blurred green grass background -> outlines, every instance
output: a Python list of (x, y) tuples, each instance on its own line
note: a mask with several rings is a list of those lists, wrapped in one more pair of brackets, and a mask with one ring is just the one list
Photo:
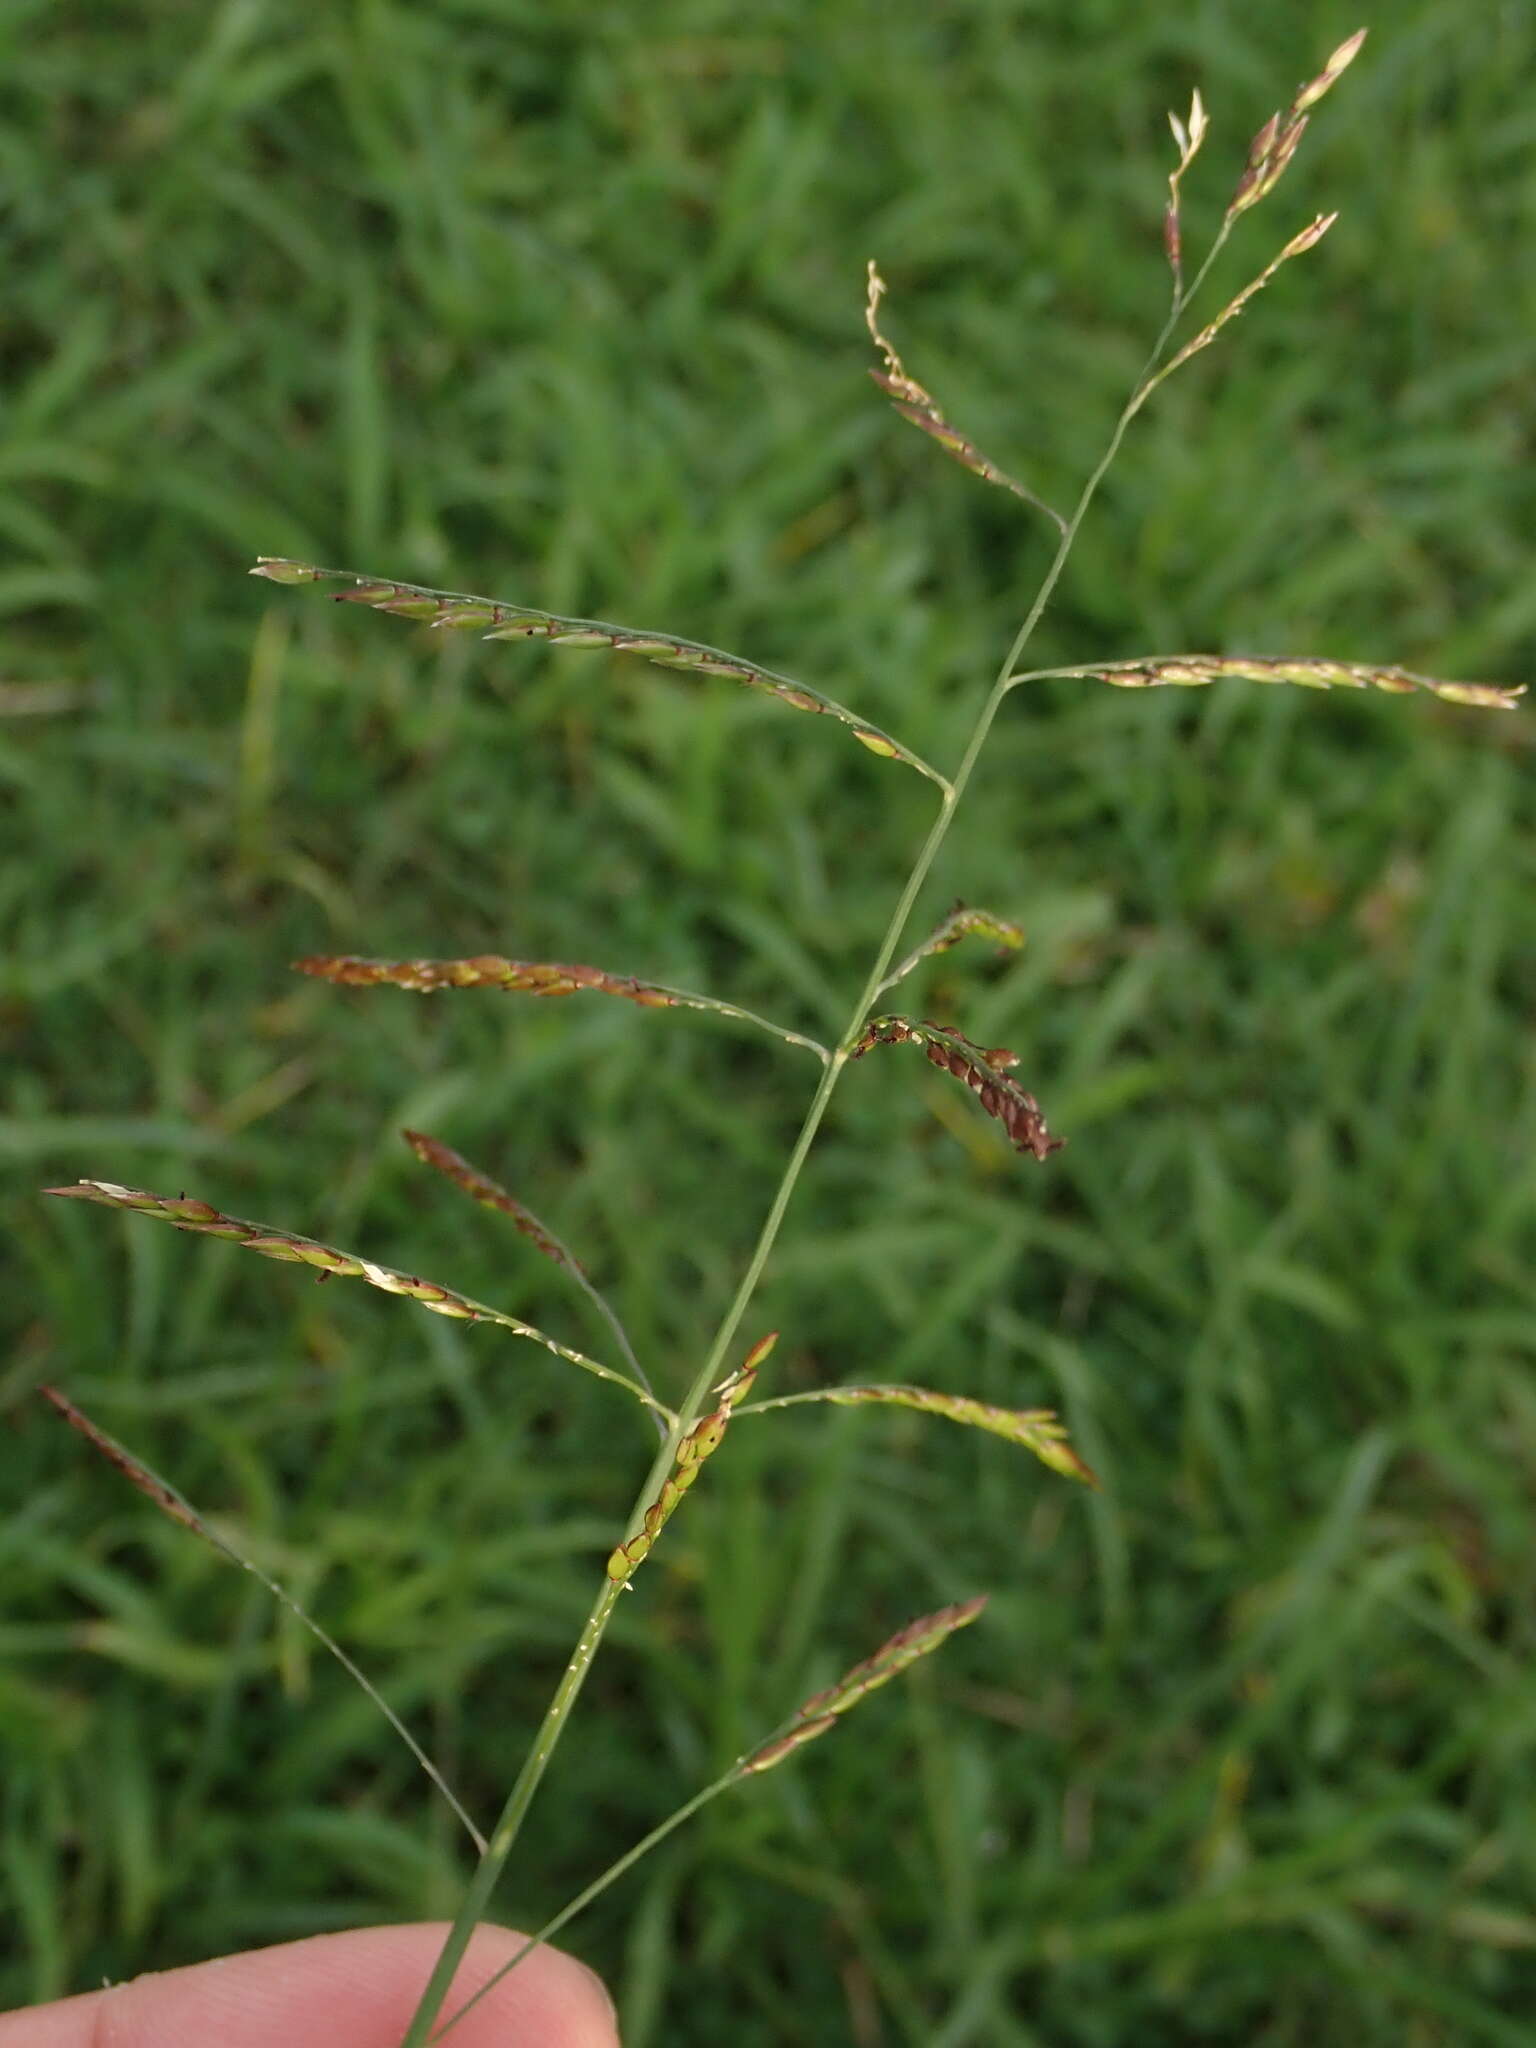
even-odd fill
[[(285, 553), (693, 634), (804, 676), (946, 764), (1048, 557), (1044, 525), (942, 460), (866, 384), (862, 264), (881, 259), (897, 346), (996, 459), (1060, 501), (1088, 468), (1162, 314), (1166, 115), (1199, 83), (1216, 125), (1186, 190), (1189, 243), (1213, 228), (1253, 131), (1360, 18), (1334, 2), (1144, 10), (1115, 0), (589, 4), (12, 4), (0, 20), (0, 473), (7, 1310), (0, 1645), (0, 2004), (321, 1928), (452, 1911), (464, 1867), (449, 1826), (367, 1704), (259, 1592), (125, 1489), (33, 1401), (48, 1377), (256, 1547), (383, 1684), (481, 1814), (494, 1810), (565, 1654), (649, 1444), (620, 1399), (523, 1345), (35, 1191), (86, 1174), (193, 1194), (435, 1276), (574, 1336), (585, 1327), (553, 1270), (409, 1158), (399, 1125), (437, 1131), (547, 1215), (613, 1295), (665, 1387), (681, 1387), (734, 1284), (813, 1078), (810, 1062), (720, 1026), (601, 1002), (347, 994), (291, 980), (285, 963), (313, 950), (570, 958), (694, 987), (836, 1031), (932, 809), (927, 785), (764, 699), (604, 657), (467, 644), (243, 579), (256, 552)], [(1008, 1448), (916, 1417), (803, 1411), (739, 1430), (625, 1603), (499, 1905), (533, 1925), (790, 1706), (917, 1611), (990, 1587), (988, 1618), (799, 1762), (712, 1810), (573, 1930), (620, 1997), (629, 2043), (1527, 2043), (1536, 2006), (1536, 1698), (1533, 1609), (1536, 870), (1529, 716), (1249, 688), (1141, 695), (1057, 683), (1013, 697), (923, 909), (964, 895), (1026, 922), (1022, 956), (946, 955), (911, 1004), (1013, 1048), (1069, 1149), (1037, 1172), (943, 1078), (900, 1051), (852, 1070), (749, 1328), (781, 1327), (780, 1388), (880, 1376), (1063, 1409), (1105, 1486), (1088, 1499)], [(1196, 647), (1325, 652), (1504, 682), (1536, 669), (1531, 423), (1536, 17), (1523, 1), (1400, 0), (1228, 260), (1232, 288), (1317, 210), (1343, 220), (1140, 420), (1033, 649), (1038, 664)]]

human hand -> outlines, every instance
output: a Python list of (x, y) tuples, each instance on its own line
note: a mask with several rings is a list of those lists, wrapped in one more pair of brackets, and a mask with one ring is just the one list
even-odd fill
[[(331, 1934), (218, 1959), (0, 2017), (0, 2048), (398, 2048), (446, 1935), (443, 1925), (415, 1924)], [(576, 1960), (555, 1949), (539, 1948), (505, 1978), (448, 2036), (452, 2048), (619, 2048), (613, 2008), (599, 1980)], [(475, 1932), (443, 2011), (451, 2014), (522, 1946), (524, 1936), (484, 1924)]]

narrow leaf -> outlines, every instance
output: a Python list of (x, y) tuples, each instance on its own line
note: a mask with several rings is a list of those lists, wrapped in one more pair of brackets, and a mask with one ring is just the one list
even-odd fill
[(799, 682), (711, 646), (670, 635), (638, 631), (609, 622), (569, 617), (493, 599), (360, 575), (281, 558), (260, 557), (249, 573), (287, 586), (339, 579), (355, 585), (336, 599), (450, 630), (479, 630), (486, 640), (536, 640), (553, 645), (637, 654), (663, 667), (728, 678), (773, 696), (793, 709), (830, 716), (845, 725), (869, 751), (901, 761), (947, 789), (946, 779), (900, 743), (846, 707)]
[(932, 439), (972, 474), (1006, 489), (1048, 516), (1064, 535), (1067, 522), (1053, 508), (994, 464), (973, 442), (950, 423), (930, 393), (908, 374), (901, 360), (878, 326), (878, 305), (887, 288), (872, 259), (867, 266), (866, 324), (872, 341), (883, 357), (884, 370), (870, 370), (871, 379), (889, 396), (897, 412)]
[(985, 1594), (916, 1619), (890, 1638), (879, 1650), (845, 1674), (839, 1681), (799, 1707), (787, 1730), (752, 1753), (741, 1766), (743, 1775), (759, 1773), (773, 1767), (796, 1748), (833, 1728), (838, 1718), (919, 1658), (935, 1651), (952, 1633), (976, 1619), (987, 1603)]
[(919, 1043), (930, 1062), (964, 1081), (977, 1096), (985, 1112), (1003, 1125), (1015, 1147), (1042, 1162), (1065, 1143), (1050, 1135), (1047, 1122), (1034, 1097), (1021, 1088), (1006, 1071), (1017, 1063), (1017, 1056), (1006, 1048), (981, 1048), (948, 1027), (897, 1016), (883, 1016), (870, 1019), (849, 1057), (860, 1058), (878, 1044)]
[(455, 1319), (491, 1322), (542, 1346), (553, 1354), (601, 1378), (625, 1387), (648, 1406), (657, 1406), (652, 1397), (628, 1377), (568, 1347), (522, 1320), (418, 1276), (408, 1275), (299, 1235), (230, 1216), (185, 1195), (170, 1197), (99, 1181), (85, 1180), (73, 1185), (44, 1190), (50, 1195), (89, 1201), (116, 1209), (153, 1216), (181, 1229), (227, 1239), (274, 1261), (305, 1264), (317, 1269), (317, 1278), (356, 1277), (385, 1292), (410, 1298), (433, 1312)]

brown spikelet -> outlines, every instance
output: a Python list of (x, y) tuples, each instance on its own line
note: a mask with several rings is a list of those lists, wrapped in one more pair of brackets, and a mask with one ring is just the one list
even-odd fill
[(92, 1445), (96, 1451), (169, 1517), (210, 1542), (216, 1541), (203, 1521), (183, 1498), (122, 1446), (98, 1427), (53, 1386), (41, 1385), (37, 1391), (73, 1429)]
[(405, 1128), (402, 1135), (418, 1158), (455, 1184), (479, 1204), (509, 1217), (516, 1229), (550, 1260), (576, 1275), (583, 1275), (583, 1268), (560, 1240), (528, 1209), (500, 1185), (444, 1143), (424, 1133)]
[(833, 1685), (800, 1706), (786, 1731), (750, 1754), (741, 1767), (744, 1774), (759, 1773), (776, 1765), (795, 1749), (831, 1729), (839, 1717), (921, 1657), (933, 1653), (953, 1632), (975, 1620), (987, 1603), (984, 1595), (941, 1609), (910, 1622), (869, 1657), (854, 1667)]
[(872, 753), (901, 761), (944, 787), (946, 778), (899, 742), (846, 707), (799, 682), (717, 648), (671, 635), (637, 631), (609, 622), (568, 617), (466, 593), (451, 592), (273, 557), (260, 557), (249, 573), (288, 587), (338, 579), (354, 586), (338, 594), (336, 599), (443, 629), (480, 631), (486, 640), (526, 640), (575, 649), (603, 649), (636, 655), (667, 668), (734, 680), (774, 697), (795, 710), (831, 716)]
[(1525, 692), (1525, 685), (1500, 685), (1440, 680), (1393, 666), (1347, 662), (1318, 657), (1265, 657), (1189, 654), (1107, 664), (1090, 672), (1103, 681), (1124, 688), (1202, 685), (1229, 678), (1326, 690), (1331, 688), (1374, 689), (1395, 694), (1426, 692), (1454, 705), (1494, 709), (1514, 709)]
[(1006, 1048), (981, 1048), (947, 1026), (895, 1016), (871, 1018), (849, 1057), (860, 1058), (878, 1044), (920, 1043), (928, 1060), (966, 1083), (988, 1114), (1002, 1124), (1016, 1148), (1042, 1162), (1066, 1142), (1051, 1135), (1037, 1101), (1011, 1078), (1007, 1070), (1017, 1064), (1017, 1056)]
[(867, 265), (866, 325), (872, 341), (881, 354), (885, 368), (869, 370), (872, 380), (889, 396), (897, 412), (922, 431), (975, 476), (1006, 489), (1045, 514), (1064, 534), (1067, 523), (1054, 509), (992, 462), (971, 440), (950, 423), (930, 393), (911, 376), (878, 325), (878, 305), (887, 288), (872, 258)]

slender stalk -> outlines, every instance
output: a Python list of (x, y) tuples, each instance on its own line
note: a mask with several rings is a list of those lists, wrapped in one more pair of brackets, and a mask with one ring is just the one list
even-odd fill
[(480, 1988), (429, 2037), (434, 2047), (534, 1949), (547, 1943), (618, 1879), (710, 1801), (740, 1781), (745, 1774), (740, 1759), (724, 1773), (699, 1791), (637, 1842), (572, 1899), (520, 1947)]
[[(888, 971), (919, 894), (941, 850), (999, 708), (1013, 681), (1015, 666), (1051, 599), (1086, 515), (1134, 417), (1150, 392), (1152, 375), (1179, 318), (1205, 278), (1227, 235), (1226, 224), (1187, 291), (1179, 293), (1100, 457), (1086, 481), (1032, 603), (997, 672), (952, 780), (933, 775), (942, 792), (939, 811), (902, 889), (868, 975), (839, 1042), (825, 1066), (743, 1275), (706, 1356), (637, 1495), (624, 1531), (626, 1541), (641, 1528), (645, 1511), (674, 1464), (677, 1444), (701, 1412), (767, 1264), (806, 1161), (839, 1080)], [(572, 1656), (551, 1701), (418, 2005), (400, 2048), (428, 2048), (433, 2026), (473, 1931), (496, 1886), (545, 1769), (560, 1738), (621, 1591), (605, 1577)], [(680, 1813), (695, 1811), (697, 1799)]]
[(825, 1063), (831, 1056), (828, 1048), (816, 1039), (783, 1026), (748, 1009), (713, 997), (701, 997), (687, 991), (673, 989), (664, 984), (655, 984), (659, 991), (672, 997), (680, 1006), (711, 1011), (754, 1026), (790, 1045), (809, 1050)]

